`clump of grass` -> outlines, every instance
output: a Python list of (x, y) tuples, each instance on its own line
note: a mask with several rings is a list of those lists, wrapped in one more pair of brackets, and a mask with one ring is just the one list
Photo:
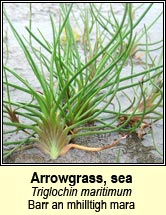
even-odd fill
[[(61, 12), (58, 28), (52, 16), (50, 16), (50, 23), (52, 31), (52, 41), (48, 41), (39, 29), (40, 38), (32, 32), (32, 20), (30, 17), (30, 26), (26, 28), (29, 36), (29, 40), (19, 34), (11, 22), (5, 10), (4, 14), (15, 37), (23, 51), (32, 71), (40, 86), (40, 90), (37, 89), (14, 70), (10, 68), (5, 63), (4, 69), (7, 98), (4, 102), (4, 109), (5, 115), (9, 120), (4, 121), (5, 125), (17, 128), (9, 131), (5, 133), (24, 132), (26, 137), (20, 141), (10, 142), (4, 142), (4, 145), (14, 144), (15, 148), (4, 153), (5, 157), (9, 156), (12, 152), (20, 146), (30, 143), (30, 146), (38, 147), (44, 152), (49, 155), (51, 159), (55, 159), (60, 155), (64, 154), (72, 148), (76, 148), (91, 151), (100, 151), (114, 146), (121, 140), (127, 137), (127, 135), (136, 130), (143, 122), (148, 113), (153, 113), (160, 117), (156, 109), (161, 103), (162, 90), (158, 88), (157, 78), (162, 76), (162, 67), (161, 60), (150, 68), (146, 67), (143, 71), (135, 72), (131, 57), (131, 52), (134, 46), (137, 36), (134, 32), (136, 27), (152, 7), (149, 5), (134, 24), (133, 22), (133, 12), (131, 3), (125, 3), (123, 15), (120, 20), (116, 16), (111, 6), (111, 13), (114, 20), (108, 20), (101, 14), (101, 7), (97, 8), (95, 4), (91, 4), (87, 13), (91, 21), (89, 24), (85, 14), (82, 14), (82, 21), (84, 26), (83, 39), (82, 41), (75, 36), (75, 32), (69, 17), (74, 13), (72, 10), (73, 4), (60, 4)], [(75, 137), (105, 133), (120, 132), (126, 133), (123, 136), (109, 144), (99, 148), (80, 146), (71, 142)], [(118, 97), (118, 93), (130, 88), (134, 91), (137, 86), (141, 94), (136, 96), (127, 109), (123, 111), (121, 102)], [(31, 98), (29, 102), (14, 101), (10, 94), (11, 87), (15, 89), (20, 93), (29, 94)], [(131, 62), (131, 73), (125, 77), (122, 76), (124, 65), (129, 59)], [(146, 98), (144, 87), (146, 82), (152, 86), (153, 95)], [(16, 85), (8, 80), (8, 73), (20, 81), (20, 85)], [(127, 125), (139, 115), (139, 120), (127, 127)], [(148, 44), (146, 47), (146, 55), (150, 56), (148, 50)], [(116, 100), (117, 103), (116, 108), (111, 104)], [(92, 35), (95, 35), (95, 43), (92, 42)], [(112, 31), (109, 31), (108, 24), (112, 26)], [(64, 32), (65, 32), (65, 42), (62, 41)], [(38, 44), (41, 48), (36, 48), (34, 44)], [(154, 106), (154, 101), (157, 97), (157, 102)], [(82, 58), (81, 50), (85, 53)], [(47, 79), (46, 71), (50, 75)], [(140, 81), (133, 80), (138, 77)], [(125, 80), (129, 81), (124, 86)], [(118, 126), (119, 119), (121, 121)]]

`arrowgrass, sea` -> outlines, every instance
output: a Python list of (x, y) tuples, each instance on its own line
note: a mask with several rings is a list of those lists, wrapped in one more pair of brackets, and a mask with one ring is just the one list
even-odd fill
[[(119, 18), (115, 13), (111, 3), (110, 8), (111, 16), (105, 17), (101, 11), (101, 4), (98, 8), (95, 4), (90, 4), (90, 7), (82, 12), (83, 36), (81, 41), (79, 33), (73, 27), (73, 22), (70, 17), (74, 17), (73, 4), (60, 4), (60, 13), (59, 24), (55, 23), (54, 17), (50, 15), (50, 26), (52, 30), (52, 41), (48, 41), (40, 29), (40, 38), (32, 30), (33, 20), (31, 16), (33, 8), (30, 5), (30, 22), (29, 27), (26, 27), (28, 37), (20, 35), (10, 20), (4, 9), (4, 15), (16, 39), (23, 51), (34, 76), (37, 80), (40, 86), (40, 91), (15, 70), (11, 68), (6, 61), (3, 66), (4, 72), (4, 84), (6, 87), (7, 96), (4, 100), (4, 125), (16, 128), (3, 133), (16, 133), (21, 131), (25, 133), (24, 139), (11, 142), (5, 141), (4, 146), (11, 145), (15, 145), (14, 149), (3, 152), (5, 158), (10, 155), (21, 146), (28, 144), (33, 147), (38, 147), (45, 153), (49, 155), (51, 159), (55, 159), (60, 155), (64, 154), (72, 148), (82, 149), (89, 151), (100, 151), (114, 146), (120, 141), (125, 138), (131, 133), (137, 131), (140, 138), (142, 138), (146, 127), (150, 127), (150, 124), (145, 120), (149, 119), (160, 120), (162, 116), (158, 109), (162, 104), (162, 53), (161, 46), (157, 48), (161, 53), (157, 60), (152, 57), (151, 53), (154, 49), (153, 44), (160, 44), (160, 42), (150, 43), (148, 40), (148, 31), (155, 23), (155, 19), (149, 26), (145, 26), (143, 31), (137, 35), (136, 31), (137, 27), (144, 18), (153, 5), (148, 3), (146, 8), (138, 18), (137, 20), (133, 19), (133, 7), (132, 3), (126, 3), (123, 7), (123, 15)], [(71, 142), (75, 137), (97, 134), (110, 133), (112, 132), (118, 132), (123, 135), (110, 144), (98, 148), (81, 146)], [(137, 47), (145, 53), (144, 69), (141, 71), (135, 71), (134, 59), (132, 59), (133, 51)], [(13, 99), (10, 92), (13, 88), (20, 93), (27, 94), (31, 98), (28, 103)], [(123, 105), (120, 100), (119, 93), (122, 93), (124, 97), (130, 101), (128, 107), (123, 108)], [(17, 79), (20, 83), (20, 85), (12, 83), (8, 77), (9, 74)], [(130, 72), (124, 76), (124, 68), (127, 62), (130, 64)], [(132, 89), (133, 93), (133, 99), (130, 99), (125, 90)], [(140, 39), (145, 36), (145, 44), (141, 44)], [(78, 23), (75, 17), (74, 21)], [(50, 74), (48, 78), (46, 74)]]

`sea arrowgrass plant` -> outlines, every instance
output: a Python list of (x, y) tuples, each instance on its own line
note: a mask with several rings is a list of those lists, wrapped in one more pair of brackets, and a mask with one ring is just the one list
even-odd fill
[[(161, 97), (162, 91), (156, 82), (157, 78), (162, 76), (162, 67), (161, 60), (156, 64), (153, 62), (152, 68), (146, 67), (143, 71), (134, 72), (134, 64), (131, 59), (131, 73), (124, 77), (122, 75), (125, 63), (131, 58), (130, 54), (137, 38), (134, 30), (139, 23), (150, 9), (151, 5), (147, 7), (135, 24), (133, 23), (132, 14), (132, 3), (126, 3), (124, 7), (124, 11), (120, 20), (116, 17), (113, 8), (111, 12), (113, 17), (111, 24), (113, 28), (112, 33), (108, 32), (107, 23), (102, 22), (103, 16), (99, 10), (96, 11), (95, 3), (90, 5), (89, 14), (92, 23), (89, 27), (84, 15), (82, 19), (84, 24), (84, 41), (80, 44), (75, 34), (70, 17), (73, 12), (72, 10), (73, 4), (60, 4), (61, 10), (59, 25), (55, 23), (54, 18), (50, 15), (50, 24), (52, 31), (52, 43), (39, 31), (40, 38), (32, 32), (32, 16), (30, 19), (30, 26), (26, 28), (29, 36), (29, 40), (19, 34), (13, 25), (5, 10), (4, 15), (15, 37), (23, 51), (34, 76), (37, 80), (40, 86), (40, 91), (14, 70), (8, 67), (7, 63), (3, 66), (5, 77), (4, 85), (6, 86), (7, 97), (4, 101), (4, 106), (5, 118), (4, 125), (17, 128), (3, 133), (25, 132), (25, 136), (22, 140), (10, 142), (5, 141), (4, 146), (14, 144), (15, 148), (4, 153), (5, 157), (9, 156), (13, 151), (17, 150), (19, 146), (29, 144), (33, 147), (38, 147), (52, 159), (56, 159), (60, 155), (65, 154), (70, 148), (76, 148), (91, 151), (100, 151), (114, 146), (122, 139), (126, 138), (129, 133), (134, 131), (142, 124), (147, 113), (154, 112), (161, 103), (161, 99), (151, 108), (147, 110), (147, 98), (144, 91), (145, 83), (149, 83), (153, 86), (153, 90), (157, 97)], [(71, 143), (75, 137), (97, 134), (109, 133), (111, 132), (126, 132), (123, 136), (114, 141), (110, 144), (98, 148), (82, 146)], [(118, 97), (118, 93), (130, 88), (133, 89), (139, 86), (140, 95), (134, 99), (126, 110), (123, 110), (121, 102)], [(10, 89), (13, 88), (21, 93), (23, 93), (31, 98), (29, 102), (15, 101), (11, 96)], [(20, 82), (20, 85), (12, 83), (8, 78), (8, 73)], [(94, 28), (96, 32), (96, 42), (92, 45), (91, 38)], [(129, 127), (128, 124), (139, 114), (139, 119)], [(150, 102), (153, 103), (155, 98), (149, 97)], [(117, 104), (116, 109), (112, 103), (116, 100)], [(65, 31), (65, 42), (61, 41)], [(146, 55), (148, 55), (148, 44), (146, 47)], [(133, 81), (138, 77), (140, 81)], [(82, 49), (85, 56), (82, 58)], [(36, 44), (40, 45), (39, 49)]]
[[(142, 100), (138, 106), (136, 111), (134, 115), (130, 118), (129, 123), (132, 127), (136, 122), (141, 122), (140, 118), (145, 119), (149, 118), (150, 119), (160, 120), (163, 117), (160, 111), (156, 111), (156, 107), (162, 106), (161, 102), (163, 97), (162, 88), (162, 75), (163, 71), (161, 67), (159, 75), (153, 79), (153, 78), (147, 83), (148, 84), (144, 83), (141, 91), (143, 96)], [(162, 63), (163, 52), (162, 47), (162, 40), (157, 41), (152, 43), (148, 40), (148, 32), (162, 15), (161, 11), (151, 22), (147, 27), (145, 25), (143, 30), (136, 33), (136, 37), (132, 47), (130, 51), (131, 51), (130, 56), (133, 57), (136, 53), (140, 51), (144, 53), (145, 57), (145, 61), (140, 61), (144, 68), (147, 69), (156, 66), (155, 60), (156, 56), (153, 60), (151, 54), (154, 50), (160, 52), (157, 65), (163, 64)], [(101, 14), (101, 8), (99, 9), (95, 6), (90, 8), (95, 17), (97, 17), (96, 20), (103, 29), (106, 29), (107, 37), (112, 37), (112, 32), (109, 30), (115, 28), (112, 18), (117, 23), (116, 18), (114, 15), (106, 17)], [(134, 107), (133, 103), (126, 93), (121, 92), (130, 102), (132, 104), (130, 108), (127, 108), (127, 113), (126, 110), (121, 112), (120, 121), (120, 125), (125, 122), (128, 117), (123, 115), (123, 113), (128, 114), (133, 113)], [(151, 125), (144, 120), (140, 125), (141, 129), (138, 131), (138, 135), (141, 139), (143, 133), (142, 128), (150, 126)], [(137, 87), (133, 87), (134, 93), (134, 100), (139, 98), (136, 91), (140, 92), (137, 85)], [(123, 29), (124, 35), (128, 34), (127, 28), (129, 24), (125, 24)], [(130, 62), (131, 66), (131, 72), (133, 75), (133, 68), (134, 70), (133, 62), (132, 58), (128, 58)], [(134, 22), (134, 17), (133, 20), (133, 27), (137, 26), (139, 22), (142, 15), (141, 13), (140, 18)], [(126, 47), (125, 40), (121, 47), (118, 48), (118, 52), (120, 52)], [(144, 5), (143, 4), (133, 9), (132, 7), (132, 15), (137, 10)], [(110, 8), (111, 14), (114, 14), (112, 4), (110, 4)], [(139, 41), (143, 38), (147, 39), (144, 44)], [(150, 73), (148, 73), (144, 76), (150, 77)], [(143, 111), (145, 107), (146, 112), (144, 114)], [(152, 4), (149, 4), (149, 8), (152, 7)], [(96, 11), (97, 15), (93, 12)], [(112, 26), (109, 29), (108, 26)], [(157, 48), (156, 45), (160, 45)], [(155, 84), (157, 80), (158, 84)], [(154, 100), (158, 102), (154, 103)], [(133, 80), (131, 77), (131, 81)], [(153, 112), (153, 117), (152, 115)]]

